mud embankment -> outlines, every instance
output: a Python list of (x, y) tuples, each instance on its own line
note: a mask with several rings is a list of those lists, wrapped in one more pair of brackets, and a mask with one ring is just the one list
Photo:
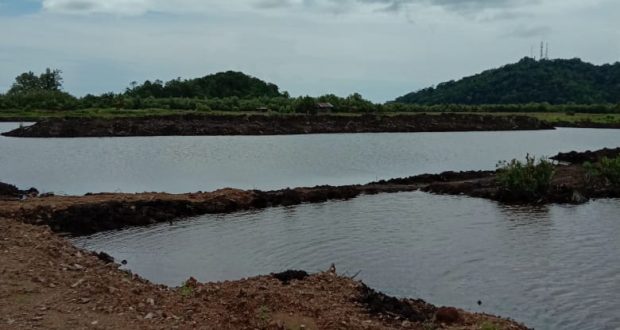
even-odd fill
[(551, 157), (551, 159), (562, 162), (576, 164), (582, 164), (586, 162), (590, 162), (592, 163), (597, 162), (604, 158), (615, 158), (620, 156), (620, 148), (608, 149), (610, 148), (599, 149), (601, 150), (592, 151), (578, 152), (574, 151), (565, 153), (559, 153), (558, 155)]
[(552, 123), (555, 127), (578, 128), (589, 128), (610, 129), (620, 129), (620, 123), (601, 123), (589, 121), (585, 121), (569, 122), (560, 121)]
[(524, 204), (567, 203), (583, 203), (592, 198), (620, 198), (620, 187), (600, 180), (592, 180), (580, 164), (565, 165), (556, 165), (555, 172), (548, 191), (543, 196), (532, 196), (504, 189), (496, 180), (497, 172), (491, 171), (447, 172), (439, 174), (429, 174), (379, 181), (362, 185), (334, 186), (322, 186), (271, 191), (223, 189), (212, 192), (184, 194), (148, 193), (132, 194), (106, 193), (81, 196), (56, 196), (32, 197), (21, 200), (17, 198), (0, 200), (0, 217), (18, 219), (29, 224), (48, 225), (55, 231), (77, 235), (84, 235), (131, 226), (140, 226), (173, 221), (198, 215), (229, 213), (244, 210), (322, 202), (333, 200), (345, 200), (364, 194), (391, 193), (422, 190), (429, 193), (468, 196), (488, 199), (505, 203)]
[(531, 117), (523, 116), (501, 116), (470, 114), (410, 115), (364, 115), (360, 116), (326, 115), (307, 116), (303, 115), (216, 115), (194, 114), (156, 117), (104, 119), (85, 119), (81, 118), (44, 120), (33, 125), (16, 129), (2, 135), (16, 137), (86, 137), (169, 136), (222, 135), (275, 135), (298, 134), (335, 133), (421, 132), (482, 131), (529, 130), (554, 129), (551, 125)]
[(140, 226), (164, 222), (169, 222), (188, 217), (209, 214), (228, 213), (251, 209), (261, 209), (269, 207), (298, 205), (304, 203), (317, 203), (333, 200), (343, 200), (353, 198), (363, 194), (370, 194), (413, 191), (418, 190), (430, 182), (439, 182), (469, 178), (479, 178), (489, 176), (493, 172), (479, 172), (473, 171), (460, 173), (448, 172), (436, 175), (423, 175), (406, 178), (380, 181), (363, 185), (333, 186), (320, 186), (309, 188), (286, 189), (271, 191), (223, 189), (212, 192), (183, 194), (150, 193), (130, 194), (111, 193), (107, 194), (90, 194), (83, 196), (51, 196), (27, 198), (23, 200), (17, 198), (0, 200), (0, 217), (18, 219), (26, 223), (50, 226), (54, 231), (69, 233), (75, 235), (84, 235), (131, 226)]

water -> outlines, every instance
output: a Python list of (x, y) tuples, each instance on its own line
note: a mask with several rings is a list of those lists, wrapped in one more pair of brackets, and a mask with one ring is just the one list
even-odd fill
[[(449, 305), (511, 317), (539, 329), (620, 329), (620, 200), (602, 200), (579, 206), (552, 206), (537, 208), (510, 208), (488, 201), (464, 197), (433, 196), (419, 192), (366, 196), (346, 201), (195, 218), (175, 224), (124, 230), (75, 239), (76, 244), (89, 249), (106, 251), (120, 260), (127, 259), (132, 270), (156, 282), (177, 285), (191, 275), (205, 281), (229, 280), (293, 268), (319, 272), (335, 262), (339, 270), (355, 274), (372, 286), (395, 296), (421, 297), (437, 305)], [(339, 185), (446, 170), (493, 169), (497, 161), (530, 155), (552, 155), (562, 151), (617, 147), (620, 130), (566, 129), (552, 131), (270, 136), (258, 137), (188, 137), (41, 139), (0, 138), (0, 181), (57, 193), (80, 194), (88, 192), (115, 191), (131, 192), (148, 191), (186, 192), (226, 187), (268, 189), (323, 184)], [(15, 128), (17, 123), (0, 123), (0, 132)]]
[[(163, 191), (175, 193), (212, 190), (225, 187), (249, 189), (273, 189), (324, 184), (338, 185), (364, 183), (377, 180), (450, 170), (494, 169), (498, 161), (524, 157), (527, 153), (550, 156), (562, 151), (596, 149), (604, 147), (616, 147), (620, 138), (620, 130), (566, 129), (552, 131), (369, 134), (346, 134), (278, 136), (151, 137), (51, 139), (29, 139), (0, 137), (0, 180), (24, 187), (37, 187), (40, 191), (73, 194), (83, 194), (89, 192), (128, 192)], [(0, 132), (17, 127), (18, 123), (0, 123)]]
[(457, 306), (473, 311), (486, 312), (514, 318), (538, 329), (619, 329), (620, 320), (620, 200), (600, 200), (579, 206), (547, 206), (536, 208), (507, 207), (485, 200), (454, 196), (435, 196), (419, 192), (358, 197), (353, 200), (224, 215), (206, 215), (172, 225), (166, 224), (98, 234), (90, 237), (75, 239), (76, 245), (95, 250), (104, 250), (120, 260), (126, 259), (130, 269), (156, 282), (177, 286), (191, 275), (203, 281), (228, 280), (293, 268), (311, 271), (326, 270), (333, 261), (339, 270), (351, 275), (361, 271), (359, 277), (371, 286), (393, 295), (422, 298), (434, 304)]

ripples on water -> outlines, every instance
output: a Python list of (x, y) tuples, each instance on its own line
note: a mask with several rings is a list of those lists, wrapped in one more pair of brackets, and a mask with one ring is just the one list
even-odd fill
[(416, 192), (359, 197), (353, 200), (216, 216), (208, 215), (175, 224), (131, 229), (76, 239), (76, 243), (89, 249), (104, 250), (118, 258), (128, 260), (130, 269), (156, 282), (177, 285), (191, 275), (203, 281), (229, 280), (293, 268), (315, 271), (325, 270), (333, 261), (341, 272), (360, 273), (359, 277), (370, 285), (393, 295), (423, 298), (434, 304), (455, 306), (512, 317), (538, 329), (615, 329), (620, 327), (620, 235), (620, 200), (601, 200), (578, 206), (550, 206), (535, 208), (509, 207), (483, 200), (464, 197), (436, 196)]

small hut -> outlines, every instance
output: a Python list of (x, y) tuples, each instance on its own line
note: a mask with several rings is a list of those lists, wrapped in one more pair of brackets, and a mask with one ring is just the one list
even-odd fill
[(325, 102), (321, 103), (317, 103), (316, 105), (316, 108), (318, 112), (331, 112), (334, 110), (334, 106), (331, 103)]

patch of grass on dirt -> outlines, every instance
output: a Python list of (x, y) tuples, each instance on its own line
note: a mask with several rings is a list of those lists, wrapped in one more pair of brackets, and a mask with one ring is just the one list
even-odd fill
[(587, 172), (587, 177), (591, 179), (602, 179), (606, 181), (606, 183), (614, 185), (620, 185), (620, 157), (612, 158), (603, 157), (599, 162), (593, 164), (589, 162), (584, 163), (584, 167)]
[(538, 159), (527, 154), (525, 162), (514, 159), (508, 163), (506, 161), (498, 163), (498, 168), (497, 180), (501, 188), (513, 194), (528, 199), (536, 199), (544, 195), (548, 190), (555, 171), (553, 163), (544, 158)]

